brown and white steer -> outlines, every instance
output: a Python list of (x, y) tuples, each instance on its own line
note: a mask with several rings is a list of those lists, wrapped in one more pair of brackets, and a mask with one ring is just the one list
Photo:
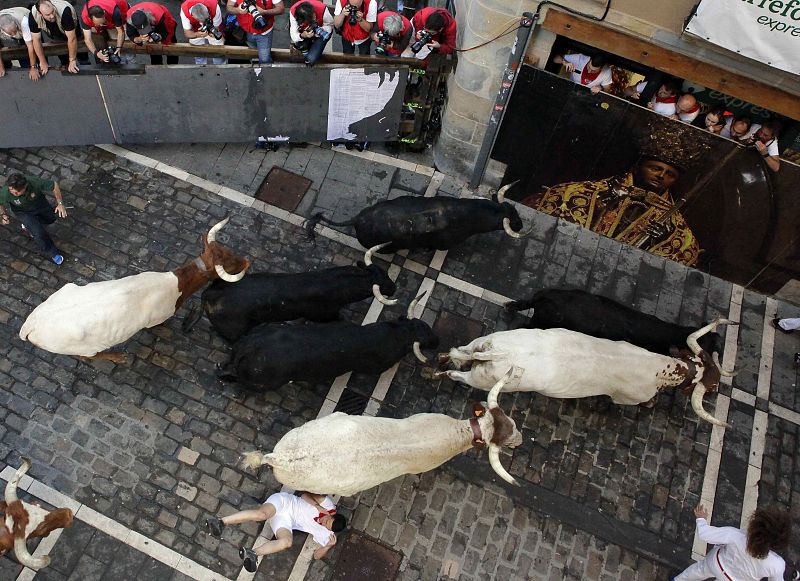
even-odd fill
[(564, 329), (521, 329), (499, 332), (475, 339), (466, 346), (454, 348), (439, 357), (439, 363), (450, 363), (458, 369), (471, 364), (469, 372), (452, 370), (436, 373), (437, 377), (446, 377), (480, 389), (488, 389), (503, 375), (516, 368), (513, 379), (507, 385), (507, 391), (534, 391), (549, 397), (572, 398), (607, 395), (616, 403), (630, 405), (648, 403), (662, 390), (672, 387), (692, 388), (691, 405), (700, 418), (716, 425), (728, 426), (703, 410), (703, 395), (717, 390), (721, 375), (734, 375), (729, 371), (723, 370), (710, 355), (699, 346), (697, 338), (716, 329), (718, 324), (738, 324), (719, 318), (686, 337), (692, 354), (676, 358), (654, 353), (625, 342), (597, 338)]
[(499, 454), (501, 446), (516, 447), (522, 443), (522, 437), (514, 423), (498, 406), (497, 397), (507, 378), (497, 381), (487, 397), (488, 413), (481, 413), (469, 420), (457, 420), (441, 414), (417, 414), (405, 419), (397, 419), (363, 416), (352, 416), (338, 412), (305, 424), (288, 432), (276, 445), (272, 453), (251, 452), (245, 455), (245, 466), (255, 469), (264, 464), (272, 466), (275, 478), (288, 487), (313, 493), (349, 496), (405, 474), (417, 474), (434, 469), (458, 454), (488, 443), (490, 464), (500, 477), (512, 484), (517, 483), (501, 464)]
[(19, 336), (40, 348), (54, 353), (123, 362), (125, 358), (124, 354), (108, 352), (109, 348), (125, 341), (142, 329), (155, 326), (172, 317), (183, 302), (210, 280), (217, 278), (230, 282), (240, 281), (250, 264), (246, 258), (238, 256), (229, 249), (215, 241), (216, 234), (228, 222), (227, 218), (211, 228), (207, 235), (203, 236), (204, 250), (200, 256), (170, 272), (146, 272), (119, 279), (90, 283), (83, 286), (68, 283), (35, 308), (22, 325)]
[(36, 570), (47, 566), (50, 562), (50, 556), (34, 557), (27, 550), (26, 540), (35, 537), (47, 537), (54, 529), (70, 527), (73, 519), (73, 514), (71, 510), (66, 508), (57, 509), (49, 512), (42, 507), (19, 500), (16, 492), (19, 481), (31, 466), (30, 460), (24, 458), (22, 464), (8, 483), (5, 490), (5, 500), (0, 502), (0, 513), (4, 513), (4, 518), (0, 527), (0, 556), (6, 553), (13, 548), (18, 561), (24, 566)]

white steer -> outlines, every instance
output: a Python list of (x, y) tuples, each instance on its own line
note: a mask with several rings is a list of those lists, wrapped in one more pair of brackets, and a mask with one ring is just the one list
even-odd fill
[(500, 446), (516, 447), (523, 441), (514, 423), (498, 406), (497, 396), (508, 377), (499, 380), (487, 396), (488, 412), (470, 420), (457, 420), (441, 414), (417, 414), (405, 419), (397, 419), (349, 415), (338, 412), (305, 424), (288, 432), (276, 445), (272, 453), (251, 452), (245, 455), (245, 465), (254, 469), (265, 464), (272, 466), (275, 477), (281, 483), (294, 489), (321, 494), (335, 494), (349, 496), (405, 474), (418, 474), (433, 469), (473, 446), (481, 447), (488, 441), (490, 463), (499, 476), (510, 483), (516, 483), (499, 461)]
[[(125, 359), (122, 354), (105, 352), (111, 347), (125, 341), (142, 329), (160, 324), (172, 316), (184, 301), (211, 279), (218, 277), (229, 282), (241, 280), (250, 262), (215, 241), (216, 233), (228, 222), (227, 218), (211, 228), (203, 238), (204, 250), (200, 256), (171, 272), (146, 272), (119, 279), (90, 283), (83, 286), (68, 283), (35, 308), (22, 325), (19, 336), (44, 350), (60, 354), (108, 359), (119, 362)], [(230, 271), (239, 273), (231, 276)]]
[(549, 397), (572, 398), (607, 395), (617, 404), (633, 405), (648, 402), (666, 387), (692, 387), (692, 406), (699, 417), (716, 425), (728, 426), (706, 412), (702, 406), (703, 394), (717, 389), (721, 374), (733, 375), (718, 366), (716, 360), (701, 349), (697, 342), (699, 337), (715, 329), (718, 324), (736, 324), (726, 319), (718, 319), (688, 336), (687, 343), (694, 356), (676, 358), (650, 352), (625, 342), (597, 338), (564, 329), (520, 329), (494, 333), (474, 340), (466, 346), (454, 348), (439, 357), (440, 364), (450, 362), (458, 369), (471, 364), (470, 371), (448, 371), (437, 373), (437, 377), (445, 376), (475, 388), (488, 389), (511, 368), (514, 376), (505, 388), (509, 391), (534, 391)]

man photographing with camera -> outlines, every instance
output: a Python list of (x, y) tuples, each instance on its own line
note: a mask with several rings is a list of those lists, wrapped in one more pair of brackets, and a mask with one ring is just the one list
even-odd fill
[(397, 13), (389, 11), (383, 11), (377, 15), (376, 31), (371, 35), (376, 44), (376, 54), (380, 56), (399, 57), (403, 51), (407, 48), (411, 40), (413, 33), (413, 29), (410, 21), (403, 16)]
[[(88, 0), (82, 9), (80, 23), (86, 45), (98, 61), (119, 63), (121, 50), (125, 37), (124, 25), (126, 21), (129, 6), (126, 0)], [(109, 40), (115, 40), (116, 44), (115, 48), (108, 47)], [(96, 42), (103, 45), (104, 50), (98, 49)]]
[(359, 55), (369, 55), (372, 40), (370, 34), (377, 19), (377, 0), (337, 0), (334, 16), (334, 27), (342, 34), (343, 54), (354, 54), (357, 45)]
[(293, 48), (299, 51), (304, 55), (306, 65), (313, 66), (321, 56), (332, 34), (334, 19), (329, 7), (318, 0), (302, 0), (293, 5), (290, 10), (290, 36)]
[[(153, 2), (142, 2), (131, 7), (128, 14), (126, 29), (127, 36), (136, 45), (152, 44), (161, 44), (165, 46), (174, 43), (177, 23), (167, 9), (163, 6)], [(153, 65), (163, 65), (163, 57), (159, 54), (150, 54), (150, 60)], [(167, 55), (167, 64), (178, 64), (180, 58), (176, 55)]]
[(271, 48), (272, 44), (272, 33), (274, 21), (274, 16), (284, 12), (284, 6), (281, 0), (227, 0), (227, 11), (232, 14), (236, 14), (239, 27), (246, 33), (246, 42), (248, 47), (258, 51), (258, 59), (260, 64), (272, 64)]
[[(455, 18), (445, 9), (428, 7), (420, 10), (415, 14), (411, 21), (416, 32), (416, 40), (420, 41), (432, 51), (442, 54), (452, 54), (456, 49), (456, 40), (457, 30)], [(415, 55), (423, 46), (411, 48)]]
[[(189, 43), (194, 46), (213, 45), (219, 46), (225, 44), (224, 35), (221, 30), (223, 19), (222, 13), (217, 0), (185, 0), (181, 6), (181, 21), (185, 35)], [(195, 56), (195, 64), (204, 65), (208, 63), (208, 58)], [(222, 57), (213, 57), (212, 64), (225, 64), (226, 59)]]

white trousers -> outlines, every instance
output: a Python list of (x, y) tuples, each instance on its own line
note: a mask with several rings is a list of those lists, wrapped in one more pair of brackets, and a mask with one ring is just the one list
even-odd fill
[(716, 556), (718, 549), (714, 547), (706, 556), (705, 558), (695, 563), (674, 578), (674, 581), (703, 581), (709, 579), (713, 579), (719, 581), (729, 581), (720, 569), (717, 563)]
[(796, 330), (800, 329), (800, 318), (784, 318), (780, 319), (778, 323), (780, 327), (787, 331)]

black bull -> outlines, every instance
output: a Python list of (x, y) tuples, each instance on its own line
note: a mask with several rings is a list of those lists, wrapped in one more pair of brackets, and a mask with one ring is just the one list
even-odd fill
[(514, 207), (508, 202), (473, 199), (459, 199), (444, 197), (401, 196), (390, 200), (380, 202), (363, 210), (350, 220), (343, 222), (333, 222), (318, 213), (306, 223), (306, 228), (311, 237), (318, 222), (339, 226), (354, 226), (358, 241), (365, 247), (370, 248), (379, 244), (390, 243), (382, 252), (390, 253), (402, 249), (420, 248), (446, 250), (458, 245), (472, 235), (504, 229), (504, 220), (509, 221), (505, 224), (517, 233), (522, 227), (522, 220)]
[(421, 320), (402, 317), (398, 321), (375, 323), (362, 326), (346, 323), (288, 325), (261, 325), (240, 339), (234, 346), (229, 361), (222, 366), (218, 374), (220, 379), (269, 388), (276, 388), (290, 381), (304, 381), (315, 382), (333, 378), (349, 371), (367, 373), (381, 373), (411, 352), (414, 343), (419, 342), (422, 348), (435, 349), (439, 342), (429, 326)]
[[(654, 316), (641, 313), (607, 298), (579, 290), (548, 289), (537, 292), (531, 300), (510, 302), (506, 306), (506, 310), (517, 311), (533, 308), (534, 312), (525, 328), (563, 328), (599, 338), (628, 342), (655, 353), (670, 355), (675, 348), (687, 349), (686, 338), (697, 329), (668, 323)], [(700, 346), (709, 353), (717, 352), (721, 356), (724, 347), (722, 337), (717, 333), (708, 333), (699, 339)]]
[(338, 320), (341, 308), (347, 304), (365, 299), (373, 295), (372, 286), (378, 284), (382, 293), (391, 297), (396, 290), (395, 284), (382, 269), (375, 265), (366, 266), (360, 263), (356, 266), (337, 267), (304, 273), (291, 274), (277, 273), (259, 273), (251, 274), (235, 284), (213, 282), (201, 295), (201, 310), (195, 310), (184, 320), (183, 331), (189, 331), (204, 312), (215, 330), (228, 341), (234, 342), (260, 323), (289, 321), (300, 318), (321, 322)]

